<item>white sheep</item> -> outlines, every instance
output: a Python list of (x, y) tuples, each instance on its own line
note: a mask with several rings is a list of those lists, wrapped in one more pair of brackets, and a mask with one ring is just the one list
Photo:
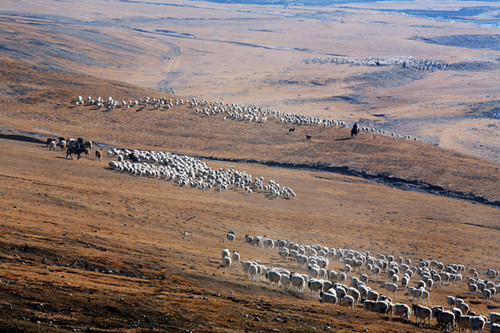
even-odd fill
[(363, 309), (370, 311), (374, 311), (374, 307), (375, 301), (371, 300), (365, 300), (363, 303)]
[(356, 303), (354, 298), (352, 296), (348, 295), (344, 295), (342, 299), (342, 305), (348, 307), (350, 307), (354, 309)]
[(234, 251), (232, 255), (232, 258), (233, 264), (237, 270), (239, 264), (240, 258), (240, 254), (236, 251)]
[(378, 301), (374, 303), (373, 307), (373, 311), (377, 313), (384, 314), (391, 312), (392, 308), (392, 304), (386, 301)]
[(230, 250), (226, 249), (224, 249), (223, 251), (222, 249), (221, 255), (222, 253), (222, 258), (229, 257), (231, 256), (231, 254)]
[(463, 315), (457, 318), (459, 319), (456, 320), (456, 324), (460, 331), (463, 329), (467, 330), (470, 329), (469, 321), (470, 317), (469, 315)]
[(306, 281), (302, 275), (295, 273), (290, 276), (291, 285), (295, 288), (295, 290), (299, 292), (303, 292), (306, 284)]
[(411, 313), (411, 309), (408, 305), (401, 303), (399, 303), (394, 305), (394, 315), (401, 318), (405, 318), (406, 320), (410, 320)]
[(321, 292), (320, 295), (320, 302), (323, 303), (337, 304), (338, 300), (336, 294), (335, 294), (328, 292)]
[(257, 264), (251, 263), (248, 269), (248, 273), (250, 274), (252, 281), (256, 282), (258, 276), (259, 270), (259, 268)]
[(488, 289), (483, 289), (482, 292), (483, 297), (486, 303), (490, 303), (491, 299), (491, 291)]
[(231, 267), (231, 258), (229, 257), (224, 257), (222, 260), (222, 266), (224, 267), (225, 271), (229, 271)]
[(373, 300), (371, 301), (377, 302), (379, 298), (379, 293), (374, 290), (369, 290), (368, 292), (367, 299), (369, 300)]
[(469, 328), (470, 328), (472, 333), (475, 331), (482, 332), (486, 323), (486, 321), (484, 317), (480, 316), (471, 316), (469, 319)]
[(398, 285), (394, 283), (384, 283), (384, 287), (387, 291), (392, 292), (394, 293), (394, 297), (396, 297), (396, 294), (398, 290)]
[(311, 293), (315, 292), (319, 292), (318, 293), (323, 290), (323, 281), (315, 279), (310, 279), (308, 283), (308, 287), (310, 288), (311, 292)]
[(425, 325), (425, 321), (428, 320), (429, 327), (431, 327), (431, 323), (432, 311), (430, 308), (416, 304), (413, 304), (413, 309), (416, 319), (416, 324), (418, 324), (420, 319), (422, 321), (423, 325)]
[(266, 273), (266, 278), (269, 280), (271, 288), (273, 287), (273, 282), (278, 288), (282, 277), (280, 273), (276, 271), (272, 270)]
[(491, 312), (490, 314), (489, 312), (489, 318), (491, 323), (500, 323), (500, 313), (495, 312)]

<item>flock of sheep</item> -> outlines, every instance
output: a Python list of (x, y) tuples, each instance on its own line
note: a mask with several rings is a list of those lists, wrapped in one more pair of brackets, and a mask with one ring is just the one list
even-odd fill
[(108, 156), (117, 156), (117, 161), (110, 161), (109, 165), (111, 169), (127, 173), (138, 176), (143, 176), (175, 181), (178, 186), (195, 188), (203, 190), (209, 190), (214, 189), (219, 192), (226, 190), (231, 186), (243, 189), (249, 194), (257, 190), (273, 198), (295, 198), (296, 195), (292, 188), (284, 186), (273, 180), (269, 180), (269, 183), (265, 186), (263, 177), (253, 179), (252, 176), (244, 171), (239, 171), (232, 168), (228, 169), (219, 169), (215, 170), (209, 167), (206, 163), (197, 158), (185, 155), (165, 152), (119, 149), (114, 148), (108, 151)]
[(347, 64), (351, 66), (375, 66), (398, 67), (409, 68), (419, 70), (445, 70), (448, 68), (449, 64), (440, 59), (428, 58), (418, 59), (410, 56), (406, 57), (368, 57), (354, 58), (333, 56), (335, 57), (318, 57), (304, 60), (305, 64), (314, 63), (322, 63), (320, 64), (331, 63), (337, 65)]
[[(230, 104), (218, 101), (210, 102), (200, 99), (193, 98), (189, 105), (196, 108), (196, 114), (207, 116), (218, 115), (224, 115), (224, 120), (229, 119), (249, 122), (264, 123), (269, 119), (279, 119), (280, 123), (295, 125), (318, 125), (326, 127), (334, 126), (347, 127), (348, 125), (345, 121), (339, 120), (325, 119), (315, 116), (311, 116), (295, 113), (286, 113), (270, 109), (263, 109), (259, 107), (243, 105), (234, 103)], [(387, 135), (397, 138), (412, 139), (416, 141), (423, 141), (419, 138), (413, 138), (409, 135), (405, 135), (397, 134), (393, 132), (389, 133), (382, 129), (377, 130), (373, 127), (367, 126), (363, 126), (359, 129), (366, 132), (376, 132), (380, 134)]]
[[(272, 120), (278, 119), (282, 124), (299, 125), (318, 125), (326, 127), (334, 126), (345, 127), (352, 126), (341, 120), (325, 119), (315, 116), (311, 116), (295, 113), (287, 113), (270, 109), (263, 109), (259, 107), (232, 103), (231, 104), (220, 101), (210, 102), (203, 99), (194, 98), (190, 99), (173, 99), (164, 97), (154, 98), (146, 97), (135, 100), (130, 99), (118, 101), (111, 96), (105, 101), (100, 97), (94, 99), (89, 95), (85, 101), (82, 96), (78, 96), (75, 103), (76, 106), (84, 106), (95, 105), (99, 108), (105, 108), (111, 110), (119, 107), (128, 109), (147, 108), (151, 105), (154, 110), (168, 110), (177, 106), (187, 105), (195, 109), (196, 114), (204, 116), (219, 115), (223, 115), (224, 120), (228, 119), (244, 121), (250, 123), (266, 123), (267, 119)], [(396, 138), (412, 139), (416, 141), (423, 141), (419, 138), (414, 138), (410, 135), (403, 135), (393, 132), (389, 133), (382, 129), (376, 129), (370, 126), (363, 126), (359, 129), (366, 132), (375, 132), (384, 135), (389, 135)]]
[[(276, 267), (267, 267), (258, 260), (240, 261), (240, 254), (235, 250), (232, 254), (227, 248), (222, 251), (222, 267), (226, 270), (242, 268), (244, 273), (254, 281), (265, 281), (272, 286), (295, 290), (298, 293), (304, 293), (307, 286), (312, 294), (318, 295), (320, 302), (341, 305), (354, 308), (361, 303), (363, 309), (383, 314), (388, 314), (409, 320), (411, 315), (415, 316), (416, 323), (431, 326), (431, 318), (436, 318), (437, 326), (446, 330), (462, 329), (480, 332), (486, 327), (490, 327), (490, 332), (500, 333), (500, 314), (492, 311), (487, 318), (470, 310), (470, 306), (460, 297), (446, 296), (446, 306), (428, 306), (429, 296), (433, 289), (448, 285), (463, 286), (463, 274), (469, 274), (465, 282), (471, 298), (477, 298), (479, 292), (486, 303), (490, 303), (492, 299), (498, 299), (500, 294), (499, 271), (490, 268), (484, 274), (488, 280), (481, 279), (476, 269), (457, 264), (446, 265), (436, 260), (423, 260), (413, 264), (411, 259), (389, 255), (372, 256), (369, 251), (359, 252), (354, 250), (330, 248), (320, 245), (310, 245), (295, 243), (288, 240), (276, 240), (264, 237), (245, 235), (245, 242), (250, 245), (277, 251), (283, 263), (295, 263), (303, 273), (293, 272), (288, 269)], [(382, 273), (388, 277), (381, 287), (391, 296), (384, 295), (371, 288), (368, 284), (377, 282)], [(393, 303), (392, 297), (397, 297), (397, 292), (405, 292), (413, 299), (413, 304)], [(331, 262), (340, 262), (344, 267), (337, 271), (328, 268)], [(229, 232), (226, 237), (231, 243), (236, 239), (235, 232)]]
[(77, 96), (75, 103), (75, 106), (96, 106), (100, 109), (105, 108), (109, 110), (113, 110), (119, 107), (128, 109), (141, 107), (146, 108), (150, 105), (152, 105), (153, 109), (161, 109), (159, 108), (169, 109), (175, 105), (177, 106), (189, 102), (186, 100), (180, 99), (176, 99), (175, 102), (170, 98), (168, 99), (165, 97), (154, 98), (148, 97), (141, 98), (137, 100), (119, 100), (115, 99), (110, 95), (105, 102), (100, 96), (94, 99), (92, 96), (88, 96), (86, 100), (81, 96)]

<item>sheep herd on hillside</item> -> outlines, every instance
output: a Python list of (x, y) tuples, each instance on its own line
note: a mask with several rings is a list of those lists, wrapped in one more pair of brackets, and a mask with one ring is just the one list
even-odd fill
[[(355, 250), (337, 249), (320, 245), (299, 244), (288, 240), (277, 240), (259, 236), (245, 235), (244, 240), (248, 245), (276, 251), (284, 264), (297, 264), (295, 271), (275, 266), (267, 267), (258, 260), (243, 260), (237, 251), (232, 252), (227, 249), (222, 250), (222, 262), (220, 266), (226, 271), (242, 269), (244, 274), (254, 282), (268, 282), (271, 288), (282, 288), (301, 293), (315, 294), (321, 303), (335, 304), (352, 308), (361, 307), (366, 310), (409, 320), (413, 314), (416, 323), (431, 326), (431, 318), (436, 318), (438, 327), (448, 331), (457, 328), (461, 331), (481, 332), (488, 327), (492, 333), (500, 333), (500, 313), (492, 312), (487, 317), (470, 310), (470, 305), (459, 297), (447, 296), (445, 305), (430, 306), (429, 296), (433, 289), (447, 285), (466, 286), (464, 293), (469, 293), (470, 298), (482, 297), (483, 301), (488, 304), (494, 300), (498, 300), (500, 293), (499, 272), (491, 268), (481, 273), (486, 279), (480, 278), (480, 273), (474, 268), (467, 268), (460, 264), (445, 264), (436, 260), (421, 260), (417, 263), (412, 263), (412, 259), (380, 254), (374, 258), (369, 251), (360, 252)], [(394, 303), (392, 299), (405, 292), (411, 298), (414, 304)], [(234, 231), (225, 235), (232, 244), (236, 238)], [(337, 271), (328, 268), (334, 262), (343, 267)], [(382, 288), (387, 295), (372, 289), (369, 284)], [(380, 286), (381, 275), (386, 277), (386, 281)], [(466, 273), (468, 277), (464, 280)]]
[[(164, 97), (152, 98), (154, 97), (145, 97), (138, 99), (117, 100), (110, 95), (106, 101), (100, 97), (94, 98), (88, 96), (86, 100), (81, 96), (77, 96), (75, 103), (76, 106), (96, 106), (100, 109), (104, 108), (111, 111), (117, 108), (122, 108), (134, 110), (144, 110), (151, 106), (155, 110), (161, 110), (165, 111), (180, 106), (186, 106), (195, 109), (195, 113), (201, 116), (207, 116), (222, 115), (224, 120), (228, 119), (241, 121), (249, 123), (258, 123), (263, 124), (270, 120), (279, 120), (282, 124), (303, 126), (310, 125), (317, 125), (327, 127), (335, 126), (342, 127), (352, 126), (341, 120), (325, 119), (315, 116), (311, 116), (295, 113), (287, 113), (270, 109), (264, 109), (259, 107), (219, 101), (210, 102), (203, 99), (196, 98), (186, 99), (175, 99)], [(382, 129), (377, 129), (371, 126), (361, 126), (360, 130), (366, 132), (371, 132), (409, 140), (422, 141), (420, 138), (414, 138), (410, 135), (403, 135), (393, 132), (389, 133)], [(312, 136), (309, 135), (309, 140)]]
[(165, 152), (119, 149), (114, 148), (108, 151), (108, 156), (117, 156), (117, 161), (113, 161), (109, 162), (110, 169), (138, 176), (142, 176), (168, 180), (176, 182), (178, 186), (196, 188), (202, 190), (210, 190), (214, 189), (218, 192), (226, 190), (231, 186), (243, 189), (246, 193), (250, 194), (255, 191), (261, 192), (272, 198), (288, 198), (293, 199), (296, 195), (292, 188), (286, 186), (282, 186), (276, 181), (270, 179), (266, 186), (264, 182), (264, 177), (254, 178), (245, 171), (238, 171), (233, 168), (227, 169), (220, 168), (215, 170), (209, 167), (206, 163), (197, 158), (185, 155)]
[(94, 99), (92, 96), (88, 96), (86, 100), (81, 96), (76, 97), (75, 105), (76, 107), (81, 106), (97, 106), (98, 109), (102, 109), (104, 108), (111, 111), (116, 108), (137, 109), (139, 108), (146, 109), (151, 105), (154, 110), (162, 108), (167, 110), (175, 106), (183, 105), (188, 102), (188, 100), (176, 99), (175, 102), (170, 98), (162, 97), (156, 98), (148, 97), (140, 98), (137, 100), (127, 99), (129, 100), (119, 100), (115, 99), (110, 95), (105, 102), (100, 96)]
[(322, 64), (329, 63), (337, 65), (342, 65), (347, 64), (351, 66), (373, 66), (396, 67), (409, 68), (417, 70), (447, 70), (450, 65), (441, 59), (427, 58), (418, 59), (410, 56), (404, 57), (367, 57), (355, 58), (334, 56), (332, 57), (318, 57), (304, 60), (304, 63), (308, 64), (313, 63), (318, 63)]

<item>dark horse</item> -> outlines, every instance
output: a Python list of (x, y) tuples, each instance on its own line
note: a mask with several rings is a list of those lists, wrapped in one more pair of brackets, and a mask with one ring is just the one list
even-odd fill
[(73, 160), (72, 154), (76, 154), (78, 156), (77, 159), (80, 159), (81, 155), (81, 153), (85, 153), (88, 157), (89, 152), (87, 148), (85, 148), (69, 147), (67, 150), (66, 159), (69, 155)]
[(351, 130), (351, 138), (356, 137), (359, 132), (359, 127), (356, 122)]

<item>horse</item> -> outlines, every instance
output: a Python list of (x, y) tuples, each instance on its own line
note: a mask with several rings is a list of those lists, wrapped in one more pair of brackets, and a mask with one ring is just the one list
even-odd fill
[(72, 154), (75, 154), (79, 157), (76, 159), (80, 159), (81, 155), (81, 153), (85, 153), (88, 157), (89, 152), (87, 148), (80, 148), (72, 147), (68, 147), (66, 157), (67, 159), (69, 155), (73, 160)]
[(99, 159), (97, 160), (101, 161), (102, 155), (101, 151), (100, 150), (96, 150), (95, 153), (95, 159)]
[(295, 128), (290, 128), (289, 130), (289, 134), (290, 133), (295, 131)]
[(46, 142), (46, 146), (49, 147), (49, 145), (50, 145), (52, 141), (56, 141), (56, 139), (54, 138), (47, 138)]
[(359, 132), (359, 126), (357, 124), (356, 122), (351, 130), (351, 138), (356, 137), (357, 137), (357, 135)]
[(306, 140), (310, 140), (312, 137), (313, 136), (307, 135), (306, 136)]

